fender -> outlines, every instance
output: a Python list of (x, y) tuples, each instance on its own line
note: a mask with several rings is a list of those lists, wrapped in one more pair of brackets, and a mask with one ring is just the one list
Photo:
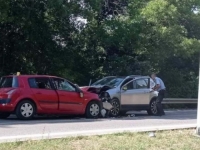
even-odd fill
[(19, 97), (18, 97), (16, 101), (15, 101), (13, 105), (14, 105), (14, 108), (16, 108), (17, 104), (21, 101), (26, 99), (30, 99), (31, 100), (35, 103), (37, 110), (37, 112), (42, 110), (42, 109), (39, 104), (34, 98), (33, 95), (24, 95)]

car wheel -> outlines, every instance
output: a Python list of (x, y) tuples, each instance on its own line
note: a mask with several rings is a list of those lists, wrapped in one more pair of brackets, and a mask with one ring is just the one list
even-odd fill
[(87, 105), (86, 112), (86, 117), (89, 118), (98, 118), (100, 115), (100, 106), (98, 102), (93, 101), (91, 102)]
[(17, 106), (16, 111), (16, 115), (19, 119), (26, 120), (32, 119), (35, 114), (35, 106), (32, 102), (28, 100), (23, 100), (25, 101), (21, 101)]
[(147, 111), (148, 114), (151, 115), (157, 115), (158, 113), (157, 106), (156, 99), (153, 99), (150, 103), (149, 109)]
[(111, 117), (115, 117), (119, 116), (120, 112), (120, 104), (118, 99), (112, 99), (111, 102), (110, 102), (113, 107), (112, 108), (110, 111), (110, 115)]
[(0, 113), (0, 119), (5, 119), (9, 117), (10, 115), (10, 113)]

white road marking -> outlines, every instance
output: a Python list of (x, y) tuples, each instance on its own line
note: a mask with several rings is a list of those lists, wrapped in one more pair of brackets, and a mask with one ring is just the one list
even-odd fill
[(34, 140), (49, 139), (64, 138), (66, 137), (81, 136), (98, 135), (109, 134), (127, 132), (145, 132), (152, 131), (167, 130), (180, 129), (195, 128), (196, 126), (196, 124), (186, 124), (184, 125), (169, 125), (163, 126), (145, 127), (139, 127), (123, 128), (109, 129), (91, 130), (80, 131), (66, 132), (51, 133), (43, 134), (22, 135), (16, 136), (8, 136), (0, 137), (0, 143), (5, 142), (12, 142), (21, 141)]

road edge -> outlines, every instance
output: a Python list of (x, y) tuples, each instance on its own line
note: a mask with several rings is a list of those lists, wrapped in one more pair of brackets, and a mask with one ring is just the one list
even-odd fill
[(90, 130), (81, 131), (65, 132), (52, 133), (40, 134), (26, 135), (14, 136), (10, 136), (0, 137), (0, 143), (15, 142), (23, 141), (38, 140), (56, 139), (61, 138), (65, 138), (81, 136), (85, 136), (100, 135), (111, 134), (129, 132), (148, 132), (157, 131), (168, 130), (187, 129), (191, 129), (196, 128), (196, 124), (187, 124), (185, 125), (175, 125), (171, 126), (169, 125), (163, 126), (145, 127), (138, 127), (126, 128), (108, 129)]

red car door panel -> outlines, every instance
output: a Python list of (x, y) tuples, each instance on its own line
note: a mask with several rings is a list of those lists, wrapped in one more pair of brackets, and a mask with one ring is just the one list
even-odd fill
[(78, 114), (82, 112), (83, 106), (83, 98), (81, 98), (79, 93), (76, 91), (76, 87), (75, 86), (64, 79), (58, 78), (53, 78), (53, 81), (56, 87), (59, 98), (59, 110), (61, 111), (65, 111), (69, 113)]
[(57, 93), (58, 91), (59, 99), (59, 110), (64, 111), (72, 112), (77, 113), (75, 112), (80, 113), (82, 111), (83, 103), (82, 104), (82, 99), (80, 97), (79, 93), (75, 92), (61, 91), (58, 90)]
[(58, 95), (55, 90), (51, 87), (49, 78), (30, 78), (29, 80), (29, 84), (36, 100), (42, 109), (45, 110), (51, 111), (54, 110), (58, 110)]

